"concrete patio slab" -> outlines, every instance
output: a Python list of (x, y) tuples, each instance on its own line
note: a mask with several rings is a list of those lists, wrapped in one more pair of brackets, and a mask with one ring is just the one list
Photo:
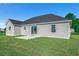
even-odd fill
[(33, 38), (37, 38), (41, 36), (18, 36), (20, 37), (16, 37), (14, 38), (23, 39), (28, 40)]

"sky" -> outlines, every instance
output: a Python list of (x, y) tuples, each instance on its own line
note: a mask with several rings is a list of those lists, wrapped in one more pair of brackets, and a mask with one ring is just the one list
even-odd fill
[(53, 14), (61, 16), (65, 17), (64, 16), (71, 12), (72, 13), (74, 13), (77, 17), (78, 19), (79, 17), (79, 4), (77, 3), (3, 3), (5, 4), (1, 3), (0, 4), (0, 28), (4, 28), (5, 26), (6, 21), (10, 18), (12, 19), (19, 20), (23, 21), (35, 16), (37, 16), (47, 14)]

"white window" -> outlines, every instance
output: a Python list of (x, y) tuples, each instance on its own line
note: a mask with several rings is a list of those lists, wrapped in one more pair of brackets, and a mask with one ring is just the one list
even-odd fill
[(26, 30), (26, 27), (24, 25), (24, 30)]
[(9, 27), (9, 30), (11, 30), (11, 27)]
[(56, 32), (56, 26), (57, 25), (53, 24), (51, 26), (51, 32)]

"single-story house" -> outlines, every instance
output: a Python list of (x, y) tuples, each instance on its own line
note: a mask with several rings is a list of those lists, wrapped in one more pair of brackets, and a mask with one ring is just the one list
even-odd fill
[(62, 38), (69, 39), (70, 38), (70, 34), (71, 30), (70, 32), (70, 26), (71, 20), (66, 19), (63, 17), (52, 14), (47, 14), (45, 15), (44, 15), (33, 17), (29, 19), (24, 21), (20, 21), (11, 19), (8, 19), (7, 23), (6, 21), (6, 35), (13, 36), (20, 35), (31, 36), (35, 36), (36, 35), (42, 37), (47, 37)]

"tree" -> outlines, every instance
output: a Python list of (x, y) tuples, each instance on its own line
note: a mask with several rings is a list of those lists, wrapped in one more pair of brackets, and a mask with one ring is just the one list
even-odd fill
[(74, 28), (75, 27), (74, 23), (76, 23), (76, 17), (73, 13), (69, 13), (64, 17), (70, 20), (72, 20), (71, 28)]
[(1, 27), (0, 30), (1, 32)]
[(75, 30), (75, 32), (79, 32), (79, 19), (76, 19), (73, 23), (74, 26), (73, 27)]
[(4, 28), (4, 31), (6, 31), (6, 28)]
[(69, 13), (64, 17), (70, 20), (75, 20), (76, 18), (76, 17), (73, 13)]
[(79, 32), (79, 18), (75, 18), (77, 17), (72, 13), (69, 13), (64, 17), (70, 20), (72, 20), (71, 28), (72, 28), (76, 31), (74, 32)]

